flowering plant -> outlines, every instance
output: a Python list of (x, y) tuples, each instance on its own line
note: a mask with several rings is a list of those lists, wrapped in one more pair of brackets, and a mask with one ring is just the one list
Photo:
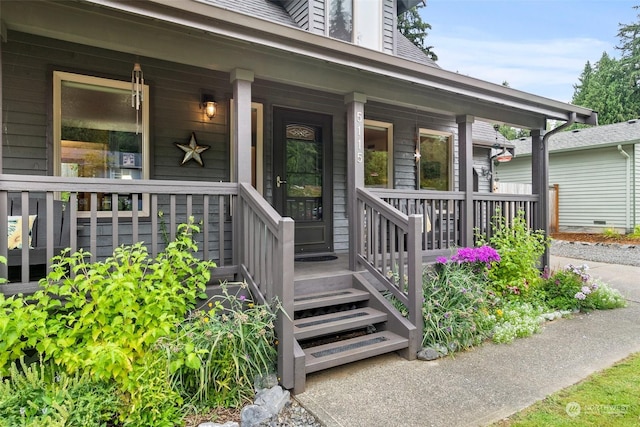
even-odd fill
[(483, 273), (489, 270), (493, 264), (500, 261), (500, 256), (496, 250), (487, 245), (475, 248), (469, 247), (459, 248), (456, 253), (448, 259), (444, 257), (437, 257), (436, 262), (440, 264), (445, 264), (449, 262), (461, 264), (470, 264), (476, 273)]

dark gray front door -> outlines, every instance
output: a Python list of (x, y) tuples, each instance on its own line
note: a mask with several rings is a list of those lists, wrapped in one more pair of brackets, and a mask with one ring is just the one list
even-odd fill
[(274, 110), (274, 147), (273, 186), (274, 206), (281, 215), (295, 219), (295, 253), (316, 253), (333, 251), (332, 219), (332, 180), (331, 165), (332, 141), (331, 116), (300, 111), (278, 108)]

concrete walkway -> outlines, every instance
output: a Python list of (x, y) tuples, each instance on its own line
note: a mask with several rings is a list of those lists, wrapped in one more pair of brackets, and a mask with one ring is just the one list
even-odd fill
[[(589, 375), (605, 368), (633, 353), (640, 351), (640, 267), (635, 267), (588, 262), (592, 276), (600, 278), (622, 292), (629, 301), (628, 308), (605, 311), (599, 311), (546, 323), (539, 334), (506, 345), (486, 344), (466, 352), (432, 362), (407, 361), (394, 354), (384, 356), (309, 375), (307, 381), (307, 391), (295, 397), (327, 427), (342, 426), (403, 426), (474, 426), (490, 424), (510, 415), (561, 389), (580, 381)], [(585, 261), (551, 257), (553, 267), (560, 268), (569, 263), (580, 265)]]

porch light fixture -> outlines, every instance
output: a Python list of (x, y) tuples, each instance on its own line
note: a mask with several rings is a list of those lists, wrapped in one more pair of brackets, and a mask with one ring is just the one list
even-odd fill
[(211, 120), (216, 116), (217, 110), (217, 105), (214, 99), (214, 95), (202, 93), (201, 98), (201, 102), (200, 107), (204, 110), (204, 114)]
[(505, 146), (501, 146), (498, 142), (498, 134), (500, 126), (495, 123), (493, 127), (495, 131), (495, 143), (493, 147), (495, 150), (502, 148), (502, 151), (493, 156), (496, 161), (500, 163), (505, 163), (511, 161), (512, 157), (514, 156), (510, 153)]

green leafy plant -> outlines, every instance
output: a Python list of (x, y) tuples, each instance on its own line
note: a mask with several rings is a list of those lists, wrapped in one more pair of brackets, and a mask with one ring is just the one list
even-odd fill
[(478, 236), (479, 244), (488, 244), (497, 250), (500, 256), (500, 262), (488, 272), (491, 287), (500, 297), (526, 299), (535, 298), (540, 285), (540, 258), (548, 247), (550, 241), (541, 230), (534, 231), (528, 228), (523, 211), (519, 211), (509, 224), (499, 211), (495, 217), (492, 226), (493, 233), (489, 239), (484, 236)]
[(93, 380), (87, 373), (68, 375), (50, 363), (35, 363), (28, 366), (21, 357), (19, 363), (13, 362), (9, 369), (9, 375), (0, 385), (0, 427), (27, 426), (67, 426), (100, 427), (110, 425), (114, 422), (121, 403), (114, 385), (104, 381)]
[(255, 305), (246, 295), (246, 284), (240, 283), (237, 293), (229, 293), (228, 283), (221, 286), (221, 295), (215, 296), (204, 305), (203, 310), (193, 311), (186, 321), (180, 326), (180, 330), (175, 338), (164, 338), (159, 341), (157, 348), (167, 359), (173, 385), (188, 403), (197, 406), (212, 406), (235, 407), (247, 402), (253, 395), (253, 383), (256, 376), (274, 372), (277, 354), (275, 346), (274, 324), (279, 306)]
[(484, 274), (477, 274), (474, 270), (474, 265), (467, 263), (448, 262), (443, 264), (438, 264), (434, 269), (426, 270), (423, 275), (423, 293), (424, 297), (423, 308), (424, 321), (423, 346), (442, 345), (453, 351), (470, 347), (478, 344), (488, 336), (493, 326), (494, 322), (490, 314), (490, 310), (494, 302), (493, 295), (486, 292), (486, 280)]
[(616, 230), (615, 228), (611, 227), (610, 227), (603, 230), (603, 235), (608, 238), (615, 239), (622, 237), (621, 233)]
[(636, 238), (640, 239), (640, 224), (636, 225), (635, 224), (633, 231), (630, 235), (630, 237), (635, 239)]
[(216, 264), (198, 260), (193, 254), (198, 250), (190, 235), (197, 227), (192, 224), (183, 224), (180, 228), (181, 232), (156, 259), (151, 259), (142, 243), (117, 248), (112, 256), (103, 262), (89, 263), (87, 253), (82, 251), (71, 255), (65, 254), (55, 258), (49, 275), (41, 281), (42, 290), (35, 293), (36, 311), (47, 313), (46, 319), (40, 319), (34, 333), (37, 337), (35, 347), (46, 359), (51, 358), (70, 373), (87, 370), (98, 379), (112, 379), (126, 384), (133, 366), (159, 337), (169, 335), (174, 327), (195, 304), (210, 277), (210, 270)]

